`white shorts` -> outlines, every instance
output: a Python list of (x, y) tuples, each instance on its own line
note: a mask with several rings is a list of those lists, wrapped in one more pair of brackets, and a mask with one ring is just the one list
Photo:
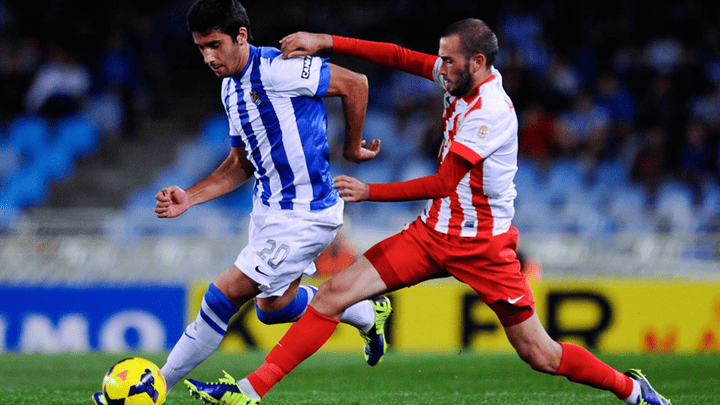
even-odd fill
[(242, 272), (259, 284), (261, 292), (257, 297), (262, 298), (273, 296), (281, 296), (288, 288), (290, 284), (304, 274), (311, 275), (316, 271), (314, 261), (334, 239), (343, 224), (343, 213), (344, 203), (341, 198), (334, 206), (318, 211), (301, 211), (273, 209), (262, 204), (259, 199), (255, 199), (250, 217), (248, 245), (240, 252), (234, 264)]

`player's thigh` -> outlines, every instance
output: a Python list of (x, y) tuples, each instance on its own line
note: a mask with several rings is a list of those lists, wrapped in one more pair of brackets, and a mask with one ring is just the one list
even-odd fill
[(260, 291), (258, 284), (243, 273), (239, 271), (237, 267), (233, 265), (222, 273), (215, 279), (214, 284), (226, 298), (238, 308), (257, 295)]
[(265, 217), (252, 231), (247, 245), (239, 254), (234, 264), (242, 272), (258, 284), (260, 291), (257, 298), (264, 298), (276, 296), (283, 296), (293, 282), (301, 278), (303, 274), (313, 274), (315, 270), (314, 261), (336, 236), (342, 224), (342, 218), (333, 223), (308, 219), (288, 218), (273, 215)]
[(405, 230), (378, 243), (365, 252), (364, 256), (374, 267), (388, 289), (392, 290), (417, 284), (429, 279), (441, 276), (443, 272), (434, 254), (439, 250), (434, 241), (428, 235), (424, 224), (417, 219)]
[(473, 238), (462, 238), (446, 248), (451, 259), (446, 262), (446, 268), (454, 277), (470, 286), (478, 295), (497, 315), (503, 325), (508, 326), (519, 323), (529, 318), (534, 312), (535, 303), (532, 292), (525, 277), (520, 270), (520, 264), (516, 254), (517, 242), (517, 232), (514, 227), (504, 234)]

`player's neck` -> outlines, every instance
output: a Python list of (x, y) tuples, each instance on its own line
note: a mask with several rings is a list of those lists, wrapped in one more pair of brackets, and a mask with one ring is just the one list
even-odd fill
[(236, 68), (235, 74), (239, 74), (243, 72), (245, 68), (249, 61), (250, 49), (250, 43), (246, 42), (241, 45), (241, 49), (239, 55), (239, 59)]

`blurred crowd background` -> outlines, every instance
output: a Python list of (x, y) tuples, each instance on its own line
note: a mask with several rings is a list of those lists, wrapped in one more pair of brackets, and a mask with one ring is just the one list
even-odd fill
[[(720, 3), (696, 0), (655, 2), (629, 1), (584, 2), (568, 1), (308, 1), (246, 0), (255, 45), (276, 46), (282, 37), (298, 30), (330, 33), (396, 43), (418, 51), (436, 54), (440, 30), (456, 20), (474, 16), (487, 22), (499, 36), (500, 50), (496, 65), (518, 112), (520, 149), (515, 224), (525, 236), (523, 251), (564, 268), (585, 267), (591, 253), (607, 268), (609, 258), (625, 257), (624, 266), (660, 265), (704, 269), (720, 257), (720, 31)], [(185, 27), (185, 14), (192, 1), (131, 1), (45, 0), (26, 2), (0, 0), (0, 237), (0, 263), (21, 267), (44, 250), (18, 246), (17, 239), (47, 236), (88, 236), (71, 251), (85, 250), (83, 258), (97, 251), (97, 239), (126, 245), (135, 238), (173, 236), (211, 238), (245, 233), (244, 221), (250, 206), (250, 186), (200, 207), (180, 220), (162, 221), (153, 217), (154, 194), (171, 183), (186, 188), (210, 173), (226, 157), (229, 145), (217, 78), (206, 68)], [(434, 83), (330, 53), (333, 62), (368, 75), (371, 90), (365, 135), (383, 140), (381, 157), (361, 165), (345, 163), (339, 153), (343, 124), (339, 100), (327, 100), (334, 174), (347, 173), (367, 182), (397, 181), (433, 173), (441, 136), (441, 90)], [(370, 228), (385, 237), (419, 214), (424, 202), (396, 204), (367, 203), (348, 205), (348, 238), (361, 250), (376, 240), (365, 233)], [(164, 251), (164, 260), (182, 260)], [(107, 261), (119, 262), (122, 251)]]

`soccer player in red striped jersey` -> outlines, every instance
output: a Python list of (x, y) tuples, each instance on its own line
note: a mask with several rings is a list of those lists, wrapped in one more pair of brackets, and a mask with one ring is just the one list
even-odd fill
[(503, 88), (501, 74), (492, 65), (498, 51), (497, 37), (485, 23), (476, 19), (466, 19), (450, 25), (441, 36), (438, 56), (419, 53), (392, 44), (367, 41), (323, 34), (295, 33), (281, 40), (283, 57), (305, 56), (326, 49), (430, 79), (444, 87), (444, 141), (438, 156), (438, 174), (403, 182), (384, 184), (367, 184), (348, 176), (337, 176), (333, 183), (345, 201), (402, 201), (430, 199), (429, 204), (420, 217), (399, 233), (376, 244), (353, 264), (324, 282), (303, 316), (289, 330), (259, 368), (243, 380), (224, 379), (219, 383), (207, 384), (207, 400), (220, 404), (239, 403), (255, 404), (283, 377), (322, 346), (332, 334), (344, 309), (361, 300), (448, 274), (469, 285), (496, 314), (517, 354), (535, 370), (565, 377), (571, 381), (610, 391), (629, 404), (669, 405), (669, 401), (656, 392), (638, 369), (622, 373), (604, 363), (580, 346), (556, 342), (547, 334), (536, 313), (532, 292), (521, 272), (517, 254), (518, 231), (511, 223), (514, 213), (513, 200), (517, 196), (513, 180), (517, 168), (518, 130), (515, 108)]

